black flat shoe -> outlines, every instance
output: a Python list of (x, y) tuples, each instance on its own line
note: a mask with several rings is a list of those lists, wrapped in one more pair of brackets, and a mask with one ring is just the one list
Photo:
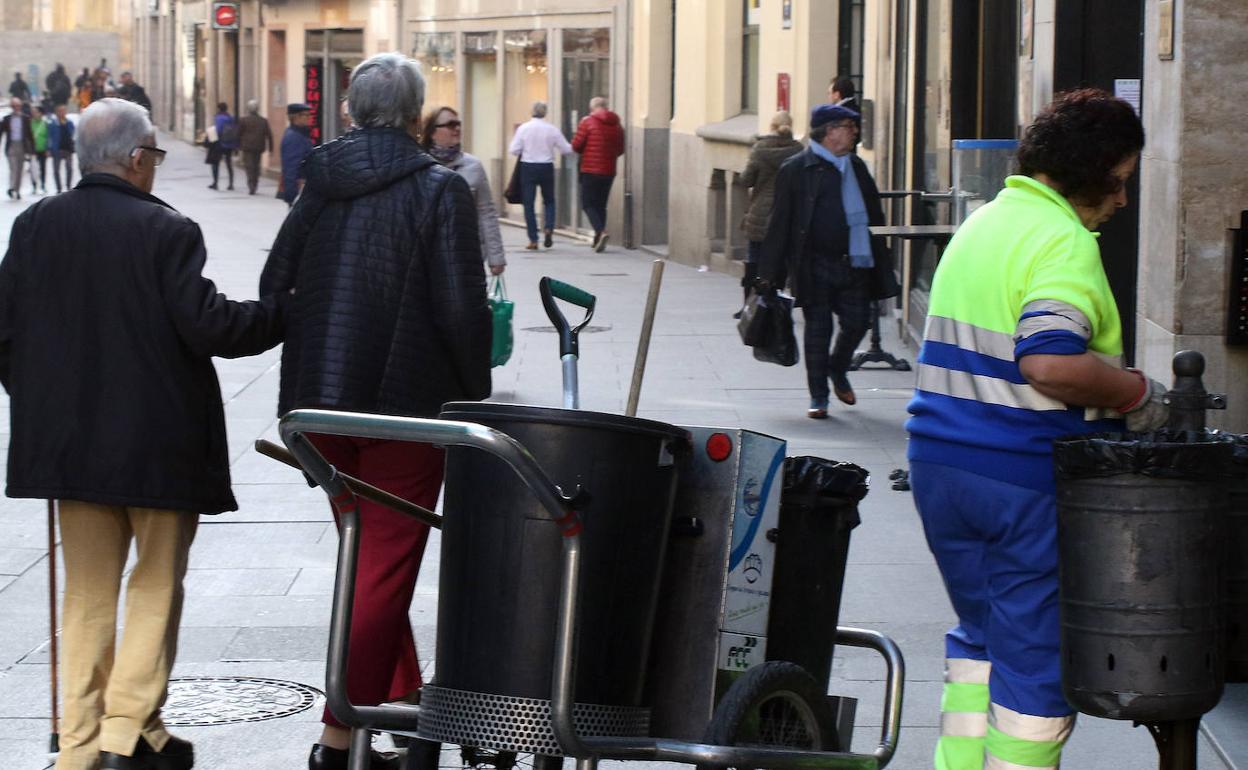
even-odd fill
[[(318, 743), (313, 745), (308, 760), (308, 770), (347, 770), (349, 755), (348, 750), (335, 749)], [(369, 766), (370, 770), (400, 770), (401, 761), (398, 754), (390, 752), (381, 752), (371, 749)]]
[(171, 736), (162, 750), (158, 752), (151, 748), (144, 738), (140, 737), (132, 757), (110, 752), (100, 752), (102, 770), (190, 770), (194, 765), (194, 756), (193, 745), (188, 741)]

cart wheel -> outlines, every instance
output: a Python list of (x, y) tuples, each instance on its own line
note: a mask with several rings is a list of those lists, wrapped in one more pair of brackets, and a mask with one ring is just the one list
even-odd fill
[[(704, 738), (704, 743), (731, 746), (833, 751), (839, 746), (835, 717), (828, 704), (826, 695), (811, 675), (798, 665), (783, 661), (770, 661), (751, 669), (732, 684), (717, 706)], [(700, 765), (698, 770), (713, 770), (712, 766)]]

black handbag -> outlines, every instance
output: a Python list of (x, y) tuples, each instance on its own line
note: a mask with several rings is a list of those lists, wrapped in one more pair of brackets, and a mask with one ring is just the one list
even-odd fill
[(521, 204), (523, 201), (523, 193), (521, 188), (520, 173), (520, 161), (518, 160), (514, 166), (507, 185), (504, 191), (504, 199), (511, 204)]
[[(737, 324), (737, 328), (743, 344), (753, 347), (764, 342), (769, 328), (766, 323), (765, 312), (759, 313), (759, 303), (760, 295), (752, 289), (743, 307)], [(767, 308), (764, 302), (763, 309)]]
[(792, 315), (794, 301), (792, 297), (776, 293), (760, 298), (760, 303), (764, 305), (766, 322), (768, 328), (765, 341), (753, 347), (753, 355), (756, 360), (777, 364), (788, 367), (798, 363), (799, 356)]

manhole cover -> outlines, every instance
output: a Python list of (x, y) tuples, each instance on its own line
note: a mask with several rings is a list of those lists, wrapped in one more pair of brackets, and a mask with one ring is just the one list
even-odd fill
[(629, 274), (625, 273), (590, 273), (589, 276), (596, 277), (625, 277)]
[(168, 699), (160, 714), (165, 724), (180, 727), (217, 725), (270, 720), (292, 715), (310, 709), (323, 694), (319, 690), (296, 682), (252, 677), (183, 677), (169, 680)]
[[(613, 328), (609, 325), (590, 325), (581, 330), (581, 334), (596, 333), (609, 331)], [(553, 333), (557, 330), (552, 326), (535, 326), (531, 327), (524, 327), (520, 330), (531, 332), (544, 332)]]

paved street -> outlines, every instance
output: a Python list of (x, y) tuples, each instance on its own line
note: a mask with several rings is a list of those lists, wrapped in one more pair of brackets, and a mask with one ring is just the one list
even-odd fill
[[(836, 405), (827, 421), (809, 421), (803, 370), (757, 363), (740, 343), (730, 316), (741, 296), (735, 278), (668, 264), (639, 416), (685, 424), (739, 425), (789, 439), (789, 454), (811, 454), (856, 462), (872, 471), (872, 490), (862, 505), (862, 525), (854, 532), (840, 623), (882, 630), (901, 644), (909, 666), (900, 754), (891, 767), (908, 770), (928, 767), (938, 728), (943, 635), (953, 617), (908, 493), (891, 491), (888, 473), (905, 465), (904, 411), (912, 374), (871, 370), (853, 376), (860, 403), (852, 409)], [(336, 536), (323, 495), (307, 487), (299, 474), (252, 451), (257, 437), (274, 439), (279, 350), (258, 357), (217, 363), (225, 401), (238, 512), (204, 519), (193, 550), (176, 677), (261, 677), (322, 687)], [(525, 253), (523, 231), (505, 227), (510, 263), (506, 276), (516, 307), (516, 347), (511, 363), (495, 371), (494, 400), (558, 406), (561, 388), (557, 347), (536, 295), (537, 279), (547, 274), (585, 288), (599, 296), (594, 333), (582, 337), (581, 382), (583, 408), (620, 413), (624, 409), (652, 257), (614, 247), (595, 255), (582, 243), (561, 239), (550, 252)], [(47, 562), (44, 502), (0, 499), (0, 741), (0, 766), (21, 770), (45, 768), (49, 728)], [(154, 192), (202, 224), (209, 248), (208, 274), (231, 298), (254, 298), (259, 271), (286, 209), (266, 179), (258, 196), (248, 197), (240, 171), (236, 192), (207, 191), (208, 172), (199, 149), (168, 141), (170, 153)], [(201, 768), (252, 770), (305, 767), (308, 746), (317, 735), (320, 701), (314, 707), (281, 719), (173, 729), (196, 743)], [(1081, 717), (1063, 765), (1070, 768), (1142, 768), (1157, 765), (1148, 732), (1126, 724)], [(869, 653), (838, 652), (829, 691), (861, 697), (854, 748), (867, 751), (877, 739), (883, 667)], [(411, 613), (425, 657), (432, 656), (437, 594), (438, 540), (434, 534)], [(0, 245), (6, 245), (11, 221), (28, 201), (0, 203)], [(1200, 768), (1224, 768), (1204, 737)], [(0, 413), (0, 439), (8, 446), (7, 398)], [(886, 333), (885, 345), (912, 360), (913, 350), (900, 350), (894, 333)]]

